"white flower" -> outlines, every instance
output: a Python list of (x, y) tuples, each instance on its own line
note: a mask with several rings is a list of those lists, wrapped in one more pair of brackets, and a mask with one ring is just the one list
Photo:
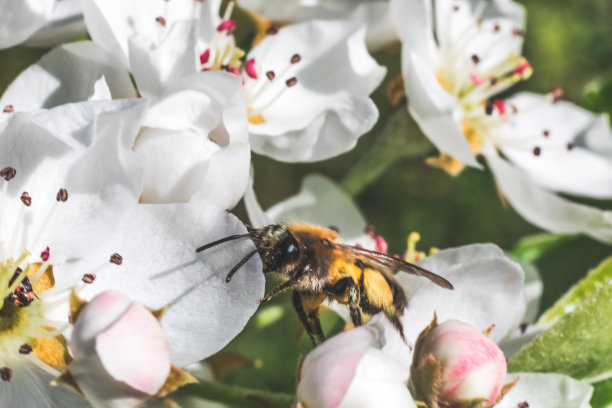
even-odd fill
[(240, 0), (240, 6), (256, 13), (273, 22), (293, 23), (318, 19), (343, 19), (367, 24), (366, 42), (369, 49), (378, 49), (397, 40), (397, 36), (392, 26), (388, 0), (330, 0), (322, 1), (318, 0), (310, 1), (260, 0)]
[[(176, 24), (157, 48), (142, 36), (133, 36), (131, 44), (132, 71), (140, 94), (151, 101), (143, 122), (141, 131), (134, 148), (145, 170), (145, 187), (140, 200), (144, 202), (208, 201), (226, 208), (232, 208), (241, 197), (247, 184), (250, 158), (246, 113), (242, 99), (240, 80), (231, 74), (220, 72), (199, 72), (195, 50), (196, 39), (194, 27), (186, 22)], [(89, 41), (61, 46), (42, 58), (40, 62), (22, 73), (7, 90), (0, 101), (0, 105), (7, 106), (16, 111), (28, 110), (91, 98), (95, 84), (103, 75), (114, 98), (130, 97), (136, 94), (128, 73), (119, 60)], [(179, 58), (182, 64), (175, 64), (175, 58)]]
[[(355, 23), (339, 21), (315, 21), (279, 29), (271, 29), (267, 38), (253, 48), (243, 64), (244, 51), (236, 47), (232, 34), (236, 23), (231, 18), (234, 2), (229, 2), (222, 18), (218, 16), (219, 1), (200, 2), (191, 0), (168, 2), (162, 0), (130, 2), (128, 7), (118, 0), (106, 1), (87, 0), (84, 7), (85, 18), (93, 39), (109, 52), (116, 54), (135, 71), (135, 58), (145, 62), (151, 47), (141, 47), (144, 37), (153, 45), (160, 45), (171, 37), (179, 19), (197, 18), (197, 33), (193, 33), (195, 44), (189, 40), (177, 41), (162, 65), (152, 57), (145, 66), (160, 66), (164, 69), (150, 69), (157, 72), (156, 86), (193, 67), (194, 61), (192, 53), (198, 51), (201, 70), (225, 70), (241, 76), (244, 83), (243, 92), (250, 123), (249, 130), (254, 151), (285, 161), (315, 161), (331, 157), (351, 149), (359, 136), (371, 129), (378, 116), (376, 107), (368, 96), (381, 82), (385, 72), (367, 52), (364, 41), (365, 29)], [(142, 82), (135, 73), (135, 79), (140, 89)], [(137, 33), (141, 39), (133, 38)]]
[(0, 367), (4, 374), (0, 386), (0, 405), (15, 407), (40, 407), (77, 406), (81, 404), (76, 397), (59, 388), (51, 388), (48, 383), (66, 367), (68, 355), (64, 335), (70, 327), (67, 313), (60, 312), (68, 307), (69, 288), (81, 281), (82, 274), (72, 280), (65, 279), (56, 270), (65, 262), (85, 256), (112, 236), (130, 208), (135, 206), (142, 186), (142, 174), (129, 149), (135, 137), (145, 106), (140, 101), (125, 100), (116, 102), (101, 102), (66, 105), (46, 111), (6, 114), (10, 117), (0, 124), (0, 172), (1, 176), (0, 209), (0, 280), (3, 322), (0, 332)]
[(0, 7), (1, 11), (0, 16), (0, 49), (9, 47), (23, 42), (37, 30), (42, 27), (47, 20), (51, 17), (56, 0), (25, 0), (21, 1), (5, 0), (0, 0)]
[(92, 405), (100, 407), (122, 407), (135, 406), (157, 393), (168, 377), (171, 367), (168, 342), (158, 321), (149, 310), (118, 292), (108, 291), (98, 295), (78, 311), (70, 343), (70, 348), (74, 357), (68, 368), (71, 378)]
[(432, 0), (419, 0), (413, 1), (391, 0), (392, 13), (398, 34), (402, 42), (402, 70), (409, 99), (409, 110), (423, 131), (441, 151), (467, 165), (478, 166), (472, 149), (477, 149), (477, 142), (470, 139), (470, 135), (462, 129), (463, 119), (474, 113), (482, 111), (482, 103), (532, 73), (529, 64), (520, 54), (524, 21), (524, 9), (519, 5), (509, 0), (479, 1), (462, 1), (439, 0), (435, 1), (435, 29), (433, 23)]

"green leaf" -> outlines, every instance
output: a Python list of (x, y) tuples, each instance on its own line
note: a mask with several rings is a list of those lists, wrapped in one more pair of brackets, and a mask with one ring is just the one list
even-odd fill
[(514, 255), (523, 260), (529, 262), (533, 262), (540, 258), (540, 256), (559, 245), (564, 243), (571, 239), (571, 236), (551, 234), (544, 234), (533, 235), (522, 238), (517, 244), (513, 250)]
[(590, 295), (595, 291), (601, 288), (612, 280), (612, 257), (610, 257), (589, 272), (586, 277), (577, 283), (539, 318), (539, 323), (553, 323), (565, 314), (574, 310)]
[(604, 381), (594, 384), (594, 392), (590, 402), (592, 408), (612, 408), (612, 378)]
[(590, 382), (601, 381), (612, 377), (612, 285), (608, 284), (598, 290), (580, 304), (574, 312), (562, 316), (555, 325), (522, 349), (508, 362), (508, 372), (553, 372), (565, 374), (575, 378)]

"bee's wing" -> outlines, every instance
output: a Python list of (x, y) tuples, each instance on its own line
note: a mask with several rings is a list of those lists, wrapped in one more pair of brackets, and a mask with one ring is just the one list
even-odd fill
[(425, 277), (441, 287), (448, 289), (454, 289), (453, 285), (446, 279), (436, 274), (414, 264), (406, 262), (400, 259), (378, 252), (343, 244), (336, 244), (336, 247), (347, 253), (360, 256), (363, 256), (393, 271), (400, 270), (412, 274)]

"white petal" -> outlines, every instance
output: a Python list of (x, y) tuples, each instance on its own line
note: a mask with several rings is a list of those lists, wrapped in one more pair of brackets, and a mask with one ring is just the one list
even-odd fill
[(399, 0), (391, 0), (390, 5), (392, 18), (399, 37), (403, 45), (403, 55), (413, 53), (428, 64), (433, 64), (436, 57), (437, 51), (433, 36), (433, 17), (431, 8), (432, 0), (415, 0), (411, 1)]
[[(314, 21), (284, 28), (277, 35), (268, 37), (247, 56), (256, 60), (260, 78), (257, 83), (246, 83), (246, 104), (264, 117), (265, 123), (250, 125), (250, 131), (258, 139), (254, 143), (262, 153), (284, 161), (300, 160), (305, 161), (319, 160), (350, 148), (354, 145), (356, 138), (370, 129), (377, 118), (376, 108), (367, 97), (380, 83), (386, 71), (367, 52), (364, 41), (365, 29), (359, 29), (355, 24), (341, 21)], [(270, 70), (277, 73), (277, 77), (270, 83), (264, 73)], [(285, 86), (285, 81), (292, 77), (297, 77), (297, 84), (291, 87)], [(294, 54), (299, 54), (302, 60), (294, 65), (289, 62)], [(268, 140), (270, 152), (264, 138), (272, 139), (281, 135), (287, 136), (279, 141)]]
[(567, 376), (557, 374), (517, 373), (510, 373), (507, 377), (507, 382), (513, 381), (518, 376), (519, 380), (515, 387), (504, 397), (496, 407), (501, 408), (513, 408), (517, 407), (519, 403), (526, 401), (530, 407), (547, 408), (590, 408), (589, 401), (593, 392), (593, 387), (587, 383), (575, 380)]
[[(486, 330), (490, 325), (496, 324), (490, 336), (496, 343), (503, 338), (521, 322), (526, 308), (523, 271), (518, 264), (503, 256), (496, 257), (492, 256), (495, 250), (492, 246), (471, 245), (450, 250), (444, 250), (427, 258), (420, 265), (448, 279), (454, 286), (454, 290), (446, 290), (426, 280), (409, 299), (409, 305), (402, 318), (406, 337), (411, 342), (415, 341), (419, 333), (430, 323), (435, 311), (440, 322), (450, 319), (457, 319), (469, 324), (478, 330)], [(395, 276), (410, 294), (411, 280), (406, 280), (407, 274), (401, 272)], [(442, 265), (453, 262), (451, 267), (435, 267), (437, 258), (442, 260)]]
[(402, 61), (406, 90), (409, 100), (409, 111), (419, 125), (424, 134), (432, 141), (441, 152), (448, 154), (467, 165), (475, 167), (480, 167), (454, 116), (458, 105), (457, 99), (445, 91), (437, 81), (433, 68), (429, 66), (418, 56), (403, 49)]
[(374, 328), (364, 326), (332, 337), (316, 348), (306, 357), (301, 368), (301, 379), (297, 388), (297, 399), (307, 406), (322, 408), (335, 408), (339, 406), (356, 374), (358, 366), (361, 360), (376, 340), (378, 334)]
[(28, 408), (32, 407), (41, 408), (50, 408), (65, 407), (70, 408), (83, 407), (83, 408), (91, 406), (73, 391), (60, 386), (53, 386), (50, 384), (53, 379), (53, 377), (28, 361), (21, 360), (20, 364), (16, 366), (12, 366), (12, 376), (10, 382), (0, 381), (0, 406), (5, 407)]
[(286, 221), (295, 222), (307, 222), (323, 226), (334, 226), (338, 228), (344, 241), (353, 241), (363, 235), (366, 225), (366, 221), (350, 197), (336, 183), (321, 175), (312, 174), (305, 177), (302, 182), (302, 186), (298, 194), (277, 204), (266, 211), (267, 216), (274, 222)]
[(22, 1), (0, 0), (0, 10), (3, 10), (0, 14), (0, 49), (9, 47), (20, 43), (25, 40), (44, 24), (46, 20), (50, 17), (56, 0), (20, 0)]
[[(579, 146), (570, 150), (566, 147), (595, 123), (597, 119), (595, 115), (568, 102), (551, 103), (542, 96), (533, 94), (523, 93), (509, 100), (520, 112), (499, 131), (505, 138), (497, 143), (508, 158), (532, 177), (534, 181), (551, 190), (597, 198), (612, 198), (612, 159)], [(532, 150), (537, 146), (540, 150), (540, 154), (536, 156)], [(548, 135), (543, 137), (544, 131)]]
[(548, 191), (538, 185), (528, 177), (522, 171), (498, 156), (496, 153), (488, 153), (486, 157), (498, 185), (501, 190), (515, 210), (531, 223), (552, 232), (573, 234), (578, 233), (583, 233), (605, 242), (612, 242), (612, 213), (584, 205), (571, 202)]
[[(196, 254), (196, 248), (229, 235), (245, 233), (246, 229), (234, 216), (215, 206), (190, 204), (154, 205), (141, 204), (136, 208), (112, 243), (103, 248), (99, 248), (97, 257), (64, 267), (58, 274), (68, 277), (80, 276), (88, 265), (109, 265), (97, 273), (96, 281), (81, 293), (86, 298), (108, 289), (119, 289), (141, 304), (153, 308), (160, 308), (172, 303), (162, 318), (163, 327), (170, 344), (171, 361), (175, 364), (182, 366), (198, 361), (218, 351), (240, 332), (250, 317), (255, 312), (264, 293), (264, 280), (260, 258), (256, 255), (244, 265), (233, 277), (229, 284), (224, 281), (230, 269), (248, 253), (255, 249), (251, 241), (246, 239), (229, 242)], [(123, 263), (119, 266), (108, 263), (108, 256), (116, 251), (123, 257)]]
[(84, 41), (65, 45), (54, 49), (44, 56), (36, 63), (21, 73), (11, 84), (7, 89), (0, 100), (0, 106), (12, 105), (16, 111), (28, 111), (43, 108), (51, 108), (62, 104), (87, 100), (91, 95), (94, 89), (94, 84), (103, 76), (108, 84), (114, 98), (134, 98), (136, 94), (128, 73), (121, 65), (118, 60), (90, 41)]
[[(9, 237), (12, 224), (7, 221), (17, 222), (17, 212), (22, 205), (18, 197), (26, 190), (32, 198), (32, 204), (27, 210), (28, 224), (24, 232), (28, 248), (35, 256), (47, 246), (51, 247), (51, 254), (54, 262), (82, 255), (107, 239), (125, 215), (125, 211), (135, 205), (141, 189), (141, 171), (135, 160), (131, 149), (145, 104), (136, 100), (71, 104), (31, 114), (19, 113), (12, 116), (0, 140), (0, 162), (2, 167), (11, 166), (17, 170), (17, 176), (8, 184), (8, 194), (11, 199), (5, 205), (3, 237)], [(60, 188), (67, 188), (69, 199), (65, 203), (57, 203), (56, 195)]]
[(599, 115), (593, 124), (587, 131), (584, 138), (584, 144), (588, 149), (609, 157), (612, 157), (612, 130), (610, 126), (609, 117), (604, 114), (603, 115)]
[(112, 96), (109, 87), (103, 75), (99, 80), (95, 82), (94, 87), (94, 91), (88, 99), (90, 101), (103, 100), (101, 101), (107, 100), (111, 100)]
[(172, 25), (163, 41), (157, 47), (151, 39), (139, 34), (129, 38), (129, 54), (132, 71), (139, 90), (143, 96), (161, 96), (167, 89), (168, 85), (184, 77), (198, 72), (198, 65), (196, 51), (197, 36), (195, 22), (191, 21), (181, 21)]
[(544, 332), (550, 328), (550, 325), (536, 324), (528, 325), (524, 331), (520, 328), (515, 330), (510, 336), (502, 340), (499, 344), (499, 346), (508, 360), (522, 348)]
[(52, 47), (75, 39), (86, 34), (87, 32), (80, 5), (80, 0), (62, 0), (56, 3), (52, 14), (43, 26), (25, 42), (25, 45), (37, 47)]
[[(128, 67), (128, 39), (135, 34), (140, 34), (159, 44), (165, 37), (167, 28), (171, 27), (176, 20), (188, 20), (196, 16), (199, 2), (188, 0), (177, 0), (169, 4), (164, 0), (134, 0), (127, 2), (119, 0), (82, 0), (83, 12), (89, 33), (94, 41), (110, 53), (121, 59), (124, 65)], [(158, 17), (165, 19), (165, 25), (159, 24)]]

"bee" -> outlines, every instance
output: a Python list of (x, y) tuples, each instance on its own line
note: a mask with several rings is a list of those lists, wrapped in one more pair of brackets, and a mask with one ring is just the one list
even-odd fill
[(274, 272), (286, 276), (287, 280), (270, 291), (259, 303), (264, 304), (277, 295), (289, 289), (293, 289), (292, 302), (300, 320), (314, 345), (325, 340), (318, 315), (319, 306), (327, 299), (334, 300), (349, 307), (352, 324), (359, 326), (375, 314), (382, 312), (404, 339), (403, 327), (400, 319), (408, 303), (404, 290), (394, 277), (393, 272), (399, 270), (427, 278), (441, 287), (453, 290), (453, 285), (442, 277), (415, 265), (389, 255), (340, 243), (338, 231), (306, 223), (281, 223), (258, 228), (247, 227), (248, 233), (229, 236), (197, 248), (196, 253), (232, 240), (249, 237), (257, 248), (243, 257), (227, 274), (226, 283), (255, 253), (261, 257), (264, 273)]

